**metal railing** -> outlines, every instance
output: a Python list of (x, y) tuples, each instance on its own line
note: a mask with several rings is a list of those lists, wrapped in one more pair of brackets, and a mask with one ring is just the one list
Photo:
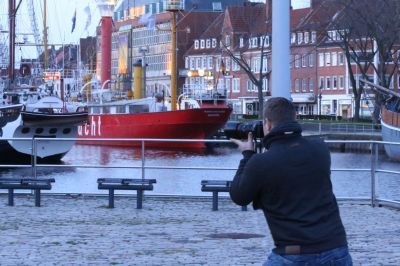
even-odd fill
[[(146, 143), (153, 142), (167, 142), (196, 143), (200, 142), (207, 143), (232, 143), (228, 140), (222, 140), (210, 139), (206, 140), (190, 139), (134, 139), (96, 138), (75, 139), (71, 138), (12, 138), (3, 140), (22, 141), (31, 141), (32, 145), (32, 159), (30, 165), (17, 165), (13, 164), (5, 165), (0, 165), (0, 168), (27, 168), (32, 167), (32, 176), (37, 179), (37, 168), (42, 167), (51, 167), (68, 168), (72, 167), (79, 168), (114, 168), (141, 169), (141, 178), (145, 179), (146, 169), (182, 170), (205, 170), (236, 171), (238, 168), (226, 167), (206, 167), (208, 166), (193, 167), (157, 165), (150, 166), (146, 165), (145, 149)], [(104, 165), (96, 165), (74, 164), (64, 165), (56, 164), (39, 164), (37, 160), (37, 143), (40, 141), (72, 141), (70, 140), (81, 141), (97, 141), (102, 142), (106, 141), (113, 142), (133, 142), (140, 143), (141, 151), (141, 166), (114, 165), (110, 166)], [(351, 140), (347, 141), (343, 140), (325, 140), (326, 143), (347, 144), (361, 144), (370, 145), (370, 168), (332, 168), (331, 172), (366, 172), (370, 173), (370, 198), (360, 198), (350, 197), (345, 199), (365, 200), (369, 200), (371, 206), (387, 206), (400, 209), (400, 199), (386, 199), (377, 197), (376, 188), (376, 173), (392, 174), (400, 177), (400, 171), (387, 170), (378, 168), (379, 145), (400, 145), (400, 143), (394, 142), (359, 140), (355, 141)]]

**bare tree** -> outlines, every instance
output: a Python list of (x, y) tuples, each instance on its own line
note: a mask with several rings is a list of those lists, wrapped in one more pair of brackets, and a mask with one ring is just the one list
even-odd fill
[(269, 80), (271, 71), (270, 70), (264, 71), (269, 68), (267, 68), (267, 62), (271, 55), (271, 51), (267, 47), (269, 43), (269, 36), (262, 36), (257, 38), (260, 42), (260, 48), (259, 53), (256, 58), (259, 56), (260, 63), (258, 70), (252, 68), (252, 63), (251, 59), (254, 59), (254, 57), (249, 57), (247, 52), (250, 50), (230, 49), (225, 43), (224, 47), (224, 51), (247, 75), (252, 83), (257, 87), (257, 91), (259, 107), (259, 111), (258, 115), (259, 119), (263, 119), (264, 93), (264, 79)]
[[(340, 11), (332, 18), (331, 24), (327, 28), (326, 32), (328, 41), (340, 46), (343, 50), (347, 60), (346, 61), (355, 102), (354, 120), (359, 120), (360, 106), (362, 96), (364, 93), (364, 83), (357, 84), (357, 77), (351, 64), (356, 63), (356, 69), (361, 77), (368, 80), (371, 72), (378, 76), (378, 81), (381, 86), (388, 87), (394, 84), (390, 82), (399, 63), (398, 53), (400, 46), (399, 38), (400, 22), (398, 18), (399, 4), (397, 0), (366, 0), (362, 1), (352, 0), (337, 0), (341, 7)], [(379, 121), (380, 108), (383, 102), (383, 97), (380, 93), (375, 93), (374, 113), (373, 117), (374, 123)], [(379, 63), (374, 62), (375, 56), (379, 56)]]

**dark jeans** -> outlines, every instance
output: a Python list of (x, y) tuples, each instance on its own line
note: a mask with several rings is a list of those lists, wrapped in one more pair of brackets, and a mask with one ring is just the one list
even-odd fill
[(273, 252), (269, 255), (267, 260), (263, 266), (278, 266), (283, 265), (306, 266), (353, 266), (352, 260), (347, 247), (342, 247), (318, 253), (311, 254), (289, 255), (280, 255)]

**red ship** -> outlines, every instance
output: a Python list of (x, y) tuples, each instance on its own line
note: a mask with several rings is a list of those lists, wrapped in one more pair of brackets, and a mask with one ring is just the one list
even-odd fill
[[(104, 145), (131, 146), (141, 146), (141, 141), (117, 141), (95, 140), (83, 140), (86, 139), (99, 138), (103, 139), (136, 138), (167, 139), (205, 139), (210, 137), (218, 131), (226, 123), (232, 110), (223, 100), (206, 100), (198, 101), (186, 99), (181, 102), (181, 108), (190, 108), (173, 111), (169, 111), (169, 106), (164, 105), (161, 101), (154, 98), (147, 98), (136, 100), (124, 100), (120, 101), (89, 105), (89, 124), (79, 127), (78, 130), (79, 144)], [(193, 148), (204, 147), (204, 142), (152, 142), (145, 142), (146, 147), (186, 147)]]
[[(134, 64), (134, 99), (111, 101), (116, 98), (110, 90), (100, 90), (101, 94), (97, 98), (97, 103), (87, 105), (89, 116), (89, 124), (82, 126), (78, 129), (79, 143), (83, 144), (104, 145), (135, 146), (141, 145), (141, 141), (109, 141), (101, 140), (97, 141), (89, 140), (89, 138), (106, 139), (132, 138), (179, 139), (204, 139), (211, 136), (226, 123), (232, 110), (226, 104), (225, 99), (221, 100), (209, 98), (205, 100), (206, 90), (201, 93), (197, 92), (198, 101), (193, 98), (188, 98), (189, 94), (184, 92), (178, 104), (177, 93), (176, 14), (180, 9), (180, 1), (170, 1), (167, 10), (171, 12), (171, 75), (170, 98), (167, 102), (161, 94), (156, 97), (145, 97), (146, 92), (141, 88), (146, 88), (141, 79), (147, 75), (142, 68), (144, 62)], [(112, 18), (114, 6), (112, 1), (96, 1), (101, 14), (101, 62), (100, 75), (102, 88), (111, 80), (111, 60)], [(146, 146), (167, 147), (204, 147), (204, 142), (167, 142), (146, 142)], [(126, 97), (132, 99), (132, 94), (128, 97), (128, 90)]]

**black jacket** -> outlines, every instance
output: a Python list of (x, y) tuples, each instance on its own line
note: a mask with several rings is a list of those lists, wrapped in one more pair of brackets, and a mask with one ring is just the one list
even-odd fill
[(242, 159), (231, 186), (230, 195), (233, 201), (240, 205), (247, 205), (252, 202), (255, 209), (262, 209), (264, 213), (276, 246), (274, 252), (283, 254), (285, 245), (301, 245), (301, 253), (314, 253), (347, 245), (345, 231), (341, 221), (337, 204), (332, 188), (330, 177), (330, 153), (326, 145), (322, 140), (310, 139), (301, 136), (301, 126), (295, 121), (277, 125), (263, 140), (266, 152), (258, 154), (252, 151), (244, 151)]

